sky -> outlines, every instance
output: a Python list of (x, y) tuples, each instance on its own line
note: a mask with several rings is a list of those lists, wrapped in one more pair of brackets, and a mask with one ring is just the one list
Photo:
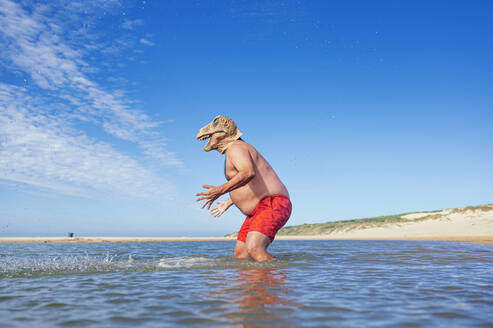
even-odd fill
[(233, 118), (247, 141), (257, 148), (270, 163), (289, 190), (294, 209), (288, 225), (312, 223), (493, 203), (493, 19), (493, 4), (489, 1), (182, 1), (55, 0), (47, 2), (1, 0), (0, 11), (0, 236), (65, 236), (69, 231), (82, 236), (220, 236), (238, 230), (245, 217), (233, 206), (218, 219), (201, 209), (194, 196), (204, 184), (219, 185), (224, 184), (224, 157), (216, 152), (205, 153), (195, 137), (198, 130), (219, 114)]

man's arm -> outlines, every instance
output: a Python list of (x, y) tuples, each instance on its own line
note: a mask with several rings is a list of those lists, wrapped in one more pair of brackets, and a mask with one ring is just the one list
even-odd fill
[(230, 161), (238, 172), (233, 178), (224, 184), (218, 187), (207, 185), (202, 186), (208, 189), (208, 191), (196, 194), (196, 196), (202, 196), (195, 201), (198, 201), (206, 199), (208, 200), (202, 206), (203, 209), (207, 205), (209, 210), (213, 202), (222, 195), (245, 185), (255, 177), (255, 171), (253, 161), (247, 148), (240, 145), (232, 145), (228, 150), (227, 156)]
[(245, 185), (252, 180), (255, 176), (255, 171), (253, 161), (247, 147), (238, 146), (236, 147), (231, 147), (230, 152), (228, 155), (230, 160), (234, 167), (238, 172), (234, 177), (224, 184), (219, 187), (223, 194), (230, 192)]

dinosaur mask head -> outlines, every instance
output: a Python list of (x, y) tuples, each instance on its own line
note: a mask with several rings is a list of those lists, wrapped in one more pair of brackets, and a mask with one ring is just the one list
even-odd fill
[(215, 149), (223, 154), (231, 143), (236, 140), (240, 138), (242, 134), (238, 129), (236, 125), (232, 119), (220, 115), (215, 117), (213, 121), (200, 129), (196, 137), (199, 140), (203, 140), (210, 139), (204, 148), (206, 152)]

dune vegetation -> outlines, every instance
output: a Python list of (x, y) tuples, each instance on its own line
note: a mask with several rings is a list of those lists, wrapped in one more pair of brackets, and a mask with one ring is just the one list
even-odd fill
[[(400, 224), (410, 222), (414, 222), (441, 219), (446, 219), (448, 215), (457, 214), (463, 214), (469, 212), (473, 213), (477, 211), (484, 212), (493, 210), (493, 204), (486, 204), (488, 205), (470, 206), (462, 208), (457, 208), (442, 210), (419, 212), (413, 212), (400, 214), (357, 219), (332, 221), (323, 223), (309, 224), (305, 224), (293, 226), (287, 226), (281, 229), (278, 233), (279, 236), (294, 236), (325, 235), (337, 232), (347, 232), (355, 230), (365, 229), (379, 227), (384, 227), (393, 224)], [(226, 237), (233, 237), (237, 235), (236, 233), (226, 235)]]

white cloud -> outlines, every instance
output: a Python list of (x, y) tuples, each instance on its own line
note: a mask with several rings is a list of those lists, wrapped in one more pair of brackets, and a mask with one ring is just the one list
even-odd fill
[(168, 198), (173, 188), (170, 184), (144, 168), (135, 160), (118, 152), (109, 145), (90, 138), (76, 129), (66, 125), (66, 120), (55, 115), (47, 113), (36, 103), (36, 99), (29, 97), (24, 89), (16, 87), (0, 84), (0, 129), (1, 133), (0, 146), (0, 179), (4, 179), (29, 184), (46, 189), (50, 189), (65, 193), (79, 195), (87, 195), (93, 190), (124, 191), (129, 194), (141, 197), (150, 197), (160, 194)]
[(138, 26), (140, 26), (144, 24), (143, 20), (139, 19), (132, 20), (128, 19), (129, 20), (125, 20), (122, 24), (122, 28), (129, 30), (133, 30), (134, 29)]
[(156, 44), (153, 42), (146, 39), (142, 38), (138, 41), (141, 43), (148, 46), (153, 46)]
[[(82, 130), (75, 128), (80, 121), (94, 124), (114, 137), (137, 144), (145, 155), (167, 166), (181, 166), (181, 161), (164, 147), (164, 138), (156, 130), (160, 123), (154, 121), (142, 111), (134, 108), (134, 103), (124, 98), (124, 93), (107, 91), (86, 73), (98, 70), (85, 60), (89, 47), (84, 47), (84, 42), (76, 44), (65, 35), (63, 17), (69, 17), (74, 21), (85, 21), (79, 15), (96, 6), (107, 8), (115, 2), (83, 2), (71, 2), (65, 8), (65, 15), (53, 14), (53, 8), (47, 6), (25, 9), (18, 4), (8, 0), (2, 0), (0, 4), (0, 64), (10, 70), (29, 76), (33, 84), (31, 88), (25, 89), (6, 83), (0, 83), (0, 179), (20, 182), (69, 194), (89, 194), (95, 190), (118, 190), (133, 195), (145, 197), (173, 193), (173, 187), (136, 160), (118, 151), (109, 144), (90, 138)], [(96, 50), (100, 48), (91, 34), (79, 34)]]

